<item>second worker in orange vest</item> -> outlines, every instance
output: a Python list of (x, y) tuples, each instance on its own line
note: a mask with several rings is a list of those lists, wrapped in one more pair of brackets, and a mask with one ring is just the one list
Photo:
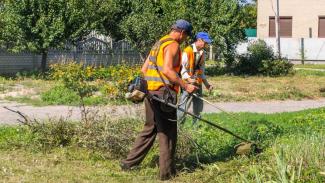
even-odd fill
[[(208, 33), (206, 32), (199, 32), (196, 36), (196, 41), (192, 44), (185, 48), (182, 55), (182, 68), (181, 72), (182, 78), (189, 83), (195, 83), (199, 88), (196, 92), (197, 95), (202, 96), (202, 82), (208, 90), (212, 90), (213, 87), (209, 84), (206, 78), (204, 73), (205, 69), (205, 47), (212, 42)], [(190, 96), (188, 92), (183, 90), (182, 93), (179, 104), (181, 104), (180, 107), (186, 110), (192, 102), (193, 109), (193, 113), (199, 117), (203, 109), (203, 101), (199, 99), (194, 96)], [(178, 118), (182, 123), (186, 119), (184, 113), (178, 110), (177, 114)], [(193, 124), (195, 124), (197, 120), (196, 118), (193, 118)]]

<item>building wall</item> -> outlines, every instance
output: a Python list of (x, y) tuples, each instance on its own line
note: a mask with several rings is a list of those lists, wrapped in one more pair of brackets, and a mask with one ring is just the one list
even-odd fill
[[(287, 58), (292, 61), (299, 60), (313, 61), (313, 63), (321, 63), (325, 64), (325, 38), (281, 38), (281, 55), (286, 58)], [(247, 47), (251, 44), (255, 42), (259, 38), (249, 38), (248, 41), (243, 42), (237, 45), (237, 49), (236, 50), (238, 54), (243, 54), (247, 53)], [(263, 40), (273, 49), (274, 53), (276, 53), (276, 38), (264, 38)], [(304, 58), (301, 57), (304, 55)]]
[[(292, 16), (292, 38), (309, 38), (309, 28), (313, 29), (312, 30), (312, 38), (318, 38), (318, 24), (319, 16), (325, 16), (325, 0), (279, 0), (280, 6), (280, 16)], [(276, 0), (258, 0), (257, 5), (257, 15), (258, 13), (257, 22), (257, 37), (262, 39), (269, 37), (269, 16), (275, 16), (276, 8)]]

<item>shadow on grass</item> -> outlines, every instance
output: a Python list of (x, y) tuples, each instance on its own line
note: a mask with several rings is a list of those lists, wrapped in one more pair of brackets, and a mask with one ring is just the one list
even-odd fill
[(209, 164), (217, 162), (223, 162), (228, 160), (235, 156), (236, 156), (234, 147), (236, 143), (232, 143), (231, 145), (224, 146), (220, 148), (221, 149), (214, 153), (208, 151), (207, 149), (199, 148), (196, 151), (189, 155), (184, 157), (185, 158), (177, 159), (176, 162), (176, 168), (178, 171), (182, 171), (193, 172), (197, 169), (203, 169), (203, 165)]
[[(176, 160), (178, 170), (192, 172), (199, 168), (203, 169), (202, 165), (209, 164), (217, 162), (223, 162), (233, 158), (235, 156), (237, 156), (235, 146), (241, 142), (234, 138), (233, 139), (229, 139), (223, 142), (221, 141), (215, 143), (221, 144), (217, 146), (212, 146), (212, 148), (218, 148), (216, 149), (211, 149), (210, 143), (204, 144), (197, 144), (193, 151), (188, 155)], [(272, 144), (276, 138), (284, 134), (283, 128), (276, 124), (272, 122), (265, 119), (258, 120), (254, 120), (243, 123), (239, 126), (235, 127), (229, 127), (229, 129), (234, 129), (234, 132), (240, 136), (257, 143), (258, 149), (257, 151), (262, 150), (272, 145)], [(218, 139), (218, 136), (210, 138), (214, 140)], [(257, 155), (252, 152), (249, 156), (253, 156)], [(224, 134), (219, 134), (220, 136), (224, 136)], [(231, 136), (228, 137), (232, 138)]]

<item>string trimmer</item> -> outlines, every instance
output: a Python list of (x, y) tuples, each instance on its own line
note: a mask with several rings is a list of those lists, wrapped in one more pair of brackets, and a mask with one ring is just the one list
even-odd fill
[(233, 136), (238, 139), (242, 140), (243, 142), (239, 144), (234, 147), (236, 152), (236, 154), (243, 155), (253, 153), (258, 153), (262, 152), (262, 149), (258, 147), (256, 143), (248, 140), (236, 134), (231, 131), (216, 124), (208, 120), (201, 118), (201, 117), (194, 114), (185, 110), (186, 109), (181, 108), (177, 105), (172, 104), (167, 102), (164, 100), (157, 97), (153, 95), (148, 94), (149, 97), (152, 98), (152, 99), (165, 104), (171, 107), (181, 111), (188, 115), (189, 115), (203, 122), (220, 130)]
[(258, 148), (257, 144), (242, 137), (234, 133), (229, 130), (218, 125), (212, 122), (202, 118), (182, 108), (178, 105), (175, 105), (163, 99), (159, 98), (156, 96), (152, 95), (146, 90), (147, 86), (147, 84), (145, 80), (140, 77), (138, 77), (129, 85), (128, 89), (129, 93), (126, 94), (126, 98), (136, 103), (143, 101), (144, 97), (146, 96), (150, 98), (159, 102), (163, 103), (168, 106), (181, 111), (186, 114), (191, 116), (211, 126), (231, 135), (238, 139), (242, 140), (243, 142), (235, 146), (236, 155), (237, 154), (241, 154), (241, 155), (253, 153), (259, 153), (263, 150), (259, 148)]

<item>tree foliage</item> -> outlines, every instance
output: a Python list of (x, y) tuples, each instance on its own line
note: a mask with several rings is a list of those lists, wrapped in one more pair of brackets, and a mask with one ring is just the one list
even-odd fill
[(205, 31), (209, 32), (214, 40), (213, 45), (221, 49), (221, 54), (228, 60), (232, 60), (233, 56), (234, 47), (237, 42), (244, 39), (244, 35), (242, 27), (239, 26), (243, 18), (239, 12), (241, 7), (237, 0), (158, 0), (154, 1), (148, 0), (142, 1), (138, 0), (134, 0), (131, 7), (132, 11), (125, 18), (121, 25), (121, 29), (126, 39), (130, 41), (144, 56), (147, 53), (154, 42), (169, 31), (173, 22), (180, 18), (186, 19), (191, 22), (194, 28), (194, 33), (200, 31)]
[(256, 28), (257, 26), (257, 9), (256, 4), (247, 4), (243, 6), (242, 9), (241, 14), (242, 12), (243, 19), (241, 23), (241, 26), (244, 28)]
[[(165, 12), (168, 9), (160, 1), (144, 0), (133, 0), (131, 4), (132, 12), (127, 16), (125, 18), (120, 27), (126, 39), (137, 48), (140, 52), (143, 59), (148, 52), (150, 48), (154, 43), (158, 39), (168, 32), (170, 28), (172, 18)], [(170, 1), (172, 6), (172, 1)]]
[(107, 0), (100, 3), (99, 7), (95, 8), (97, 9), (96, 14), (98, 19), (96, 20), (99, 20), (97, 26), (98, 31), (106, 35), (110, 36), (116, 40), (120, 40), (125, 38), (120, 28), (120, 25), (126, 16), (131, 13), (132, 9), (131, 8), (131, 1), (127, 0)]
[(43, 71), (45, 70), (47, 53), (50, 48), (57, 48), (62, 46), (67, 42), (74, 42), (81, 39), (85, 35), (89, 33), (92, 27), (92, 16), (96, 12), (92, 10), (93, 5), (91, 0), (81, 0), (77, 1), (71, 0), (45, 0), (41, 1), (37, 0), (8, 0), (5, 5), (3, 11), (4, 17), (3, 22), (4, 26), (2, 35), (2, 39), (7, 42), (11, 50), (15, 51), (28, 50), (42, 54), (42, 62), (41, 67)]
[[(220, 50), (221, 55), (230, 63), (232, 61), (235, 45), (240, 41), (244, 39), (243, 27), (244, 18), (242, 9), (243, 5), (237, 0), (131, 0), (81, 0), (77, 1), (73, 0), (45, 0), (41, 1), (37, 0), (6, 0), (6, 5), (0, 15), (3, 14), (4, 18), (0, 20), (0, 39), (6, 42), (13, 51), (28, 50), (43, 54), (45, 58), (49, 48), (56, 48), (62, 46), (67, 42), (75, 42), (80, 40), (92, 30), (96, 29), (100, 32), (110, 36), (116, 40), (127, 39), (141, 54), (143, 59), (155, 41), (169, 32), (172, 23), (181, 18), (190, 21), (194, 28), (194, 33), (201, 31), (206, 31), (210, 33), (214, 41), (213, 45)], [(45, 68), (45, 61), (41, 66)], [(3, 31), (1, 31), (1, 25), (3, 25)]]

